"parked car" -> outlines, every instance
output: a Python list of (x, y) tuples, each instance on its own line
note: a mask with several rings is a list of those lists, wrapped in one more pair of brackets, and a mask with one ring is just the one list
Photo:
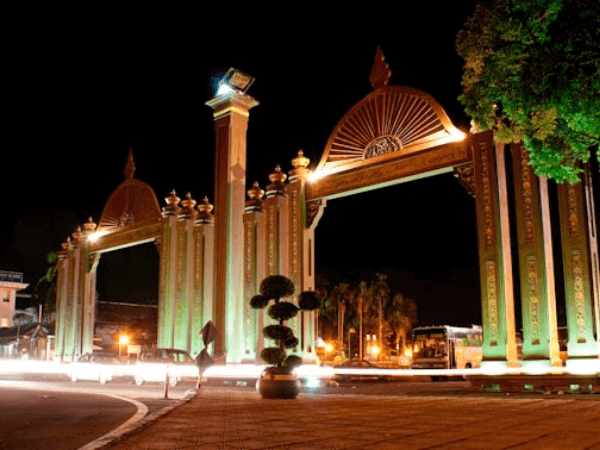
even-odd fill
[(157, 349), (149, 349), (141, 350), (134, 368), (134, 377), (136, 385), (140, 386), (147, 382), (164, 382), (167, 378), (170, 386), (175, 387), (181, 381), (185, 380), (198, 382), (200, 374), (198, 366), (187, 352), (179, 349), (172, 349), (161, 348)]
[(76, 382), (80, 380), (96, 380), (104, 384), (118, 377), (130, 377), (132, 373), (131, 368), (126, 362), (120, 359), (116, 355), (101, 353), (86, 353), (73, 362), (69, 366), (69, 375), (72, 382)]
[[(333, 368), (334, 373), (333, 380), (341, 382), (348, 382), (352, 380), (390, 380), (394, 378), (388, 375), (368, 373), (369, 369), (382, 369), (366, 360), (354, 359), (350, 359), (338, 365)], [(336, 373), (336, 369), (344, 369), (343, 373)]]

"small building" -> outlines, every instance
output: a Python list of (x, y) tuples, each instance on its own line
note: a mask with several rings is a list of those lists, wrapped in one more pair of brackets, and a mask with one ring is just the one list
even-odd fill
[(4, 271), (0, 271), (0, 329), (14, 326), (13, 318), (15, 310), (16, 297), (16, 293), (26, 288), (30, 285), (23, 282), (23, 273)]
[(54, 324), (45, 324), (32, 323), (22, 325), (0, 328), (0, 358), (10, 358), (45, 360), (50, 360), (53, 358), (54, 344)]

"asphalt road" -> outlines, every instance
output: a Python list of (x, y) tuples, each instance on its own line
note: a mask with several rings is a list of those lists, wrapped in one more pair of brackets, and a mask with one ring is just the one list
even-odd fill
[[(41, 449), (76, 449), (100, 437), (118, 427), (135, 414), (137, 410), (133, 404), (104, 394), (120, 396), (136, 400), (147, 406), (150, 414), (155, 413), (182, 398), (188, 390), (195, 387), (195, 383), (182, 383), (175, 388), (169, 388), (169, 399), (164, 400), (164, 384), (154, 383), (137, 386), (131, 381), (117, 381), (102, 385), (96, 382), (84, 382), (73, 383), (65, 379), (45, 376), (30, 381), (0, 380), (0, 449), (36, 450)], [(348, 395), (403, 396), (478, 396), (493, 397), (507, 395), (474, 392), (467, 381), (432, 382), (428, 381), (396, 381), (356, 381), (317, 388), (304, 388), (305, 393)], [(600, 400), (600, 395), (576, 395), (566, 394), (559, 397), (579, 397), (586, 400)], [(539, 399), (540, 394), (512, 394), (521, 397), (533, 396)], [(215, 385), (202, 387), (202, 389), (221, 389)], [(234, 389), (252, 390), (251, 385)], [(556, 395), (543, 395), (545, 399)]]
[(164, 385), (157, 383), (149, 383), (140, 387), (129, 381), (122, 381), (101, 385), (96, 382), (79, 382), (75, 383), (59, 377), (30, 375), (27, 382), (20, 379), (4, 379), (0, 381), (0, 449), (15, 449), (26, 450), (51, 449), (55, 450), (77, 449), (115, 429), (132, 417), (138, 410), (134, 404), (112, 396), (131, 398), (144, 404), (148, 409), (148, 415), (154, 413), (182, 398), (188, 390), (195, 387), (195, 383), (182, 383), (175, 388), (169, 388), (168, 399), (164, 400)]
[(0, 449), (18, 449), (23, 450), (44, 449), (65, 450), (78, 448), (118, 427), (137, 411), (136, 406), (128, 402), (104, 395), (60, 392), (49, 390), (34, 390), (0, 387)]

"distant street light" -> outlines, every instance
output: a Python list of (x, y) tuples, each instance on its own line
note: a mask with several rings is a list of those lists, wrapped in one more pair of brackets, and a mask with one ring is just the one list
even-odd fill
[(128, 345), (129, 343), (129, 337), (126, 335), (120, 335), (119, 340), (119, 358), (123, 357), (122, 356), (122, 346), (124, 345)]

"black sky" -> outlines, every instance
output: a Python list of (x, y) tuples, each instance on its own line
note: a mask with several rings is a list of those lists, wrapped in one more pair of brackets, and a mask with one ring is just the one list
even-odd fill
[[(262, 20), (233, 11), (145, 11), (129, 12), (103, 11), (98, 15), (81, 15), (80, 20), (44, 20), (43, 14), (31, 21), (18, 17), (19, 30), (4, 56), (4, 71), (8, 76), (3, 89), (4, 129), (2, 140), (2, 190), (4, 197), (0, 235), (0, 269), (24, 272), (26, 282), (34, 283), (45, 271), (44, 254), (60, 248), (60, 243), (91, 215), (97, 223), (105, 202), (124, 177), (123, 172), (129, 147), (133, 147), (137, 169), (136, 177), (152, 185), (161, 204), (172, 188), (182, 197), (189, 191), (196, 200), (213, 193), (214, 137), (211, 109), (203, 104), (212, 97), (211, 78), (233, 66), (257, 78), (249, 93), (261, 103), (251, 111), (248, 135), (248, 185), (257, 179), (263, 188), (277, 163), (288, 172), (299, 147), (317, 165), (328, 137), (339, 119), (372, 89), (368, 80), (377, 45), (381, 46), (392, 73), (390, 84), (407, 86), (423, 90), (438, 100), (458, 127), (468, 128), (468, 120), (457, 100), (461, 87), (462, 62), (454, 50), (455, 35), (474, 8), (473, 0), (452, 4), (399, 6), (393, 13), (383, 5), (362, 5), (367, 9), (353, 12), (361, 18), (351, 23), (337, 13), (328, 18), (313, 9)], [(477, 280), (472, 279), (477, 267), (474, 202), (449, 174), (331, 202), (317, 231), (317, 272), (338, 280), (360, 277), (361, 270), (387, 267), (395, 287), (422, 298), (424, 321), (442, 322), (447, 305), (469, 304), (462, 311), (466, 323), (480, 320)], [(444, 292), (443, 284), (454, 285)]]

